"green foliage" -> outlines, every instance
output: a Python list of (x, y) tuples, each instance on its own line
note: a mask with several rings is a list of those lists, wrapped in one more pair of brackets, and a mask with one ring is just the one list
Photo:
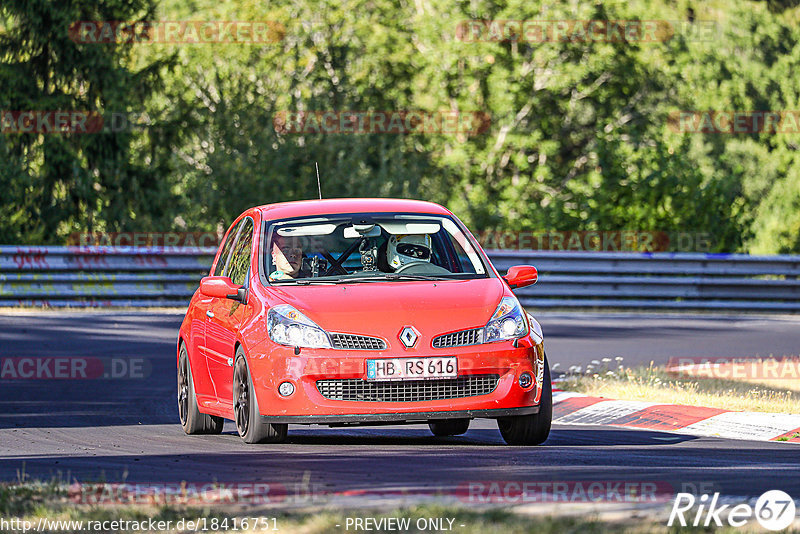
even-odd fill
[(758, 254), (783, 253), (795, 253), (800, 251), (800, 164), (796, 163), (786, 175), (777, 180), (757, 209), (753, 237), (749, 247), (752, 252)]
[[(11, 0), (0, 9), (0, 109), (70, 109), (147, 112), (154, 124), (142, 131), (86, 136), (0, 135), (0, 242), (57, 242), (68, 232), (94, 229), (156, 231), (184, 228), (202, 230), (223, 226), (250, 205), (317, 197), (314, 161), (319, 163), (324, 197), (397, 196), (431, 199), (449, 206), (475, 230), (638, 230), (711, 233), (714, 251), (800, 252), (798, 135), (762, 133), (736, 135), (681, 133), (668, 128), (670, 113), (680, 110), (800, 110), (800, 9), (789, 1), (719, 0), (704, 3), (633, 0), (585, 3), (520, 0), (427, 1), (353, 0), (292, 1), (134, 0), (71, 1)], [(282, 40), (265, 44), (215, 44), (103, 45), (77, 44), (67, 39), (66, 26), (77, 20), (129, 20), (133, 19), (274, 21), (283, 26)], [(310, 110), (363, 111), (407, 110), (485, 112), (492, 118), (488, 130), (475, 136), (455, 133), (361, 135), (277, 132), (272, 123), (280, 113)], [(458, 23), (473, 20), (670, 20), (677, 33), (662, 42), (612, 41), (470, 42), (457, 38)]]
[[(268, 8), (259, 3), (215, 7), (216, 2), (198, 2), (195, 9), (221, 20), (276, 20), (285, 26), (285, 40), (261, 48), (250, 45), (223, 45), (212, 51), (201, 47), (181, 49), (184, 77), (173, 79), (172, 90), (179, 94), (197, 95), (193, 112), (197, 123), (179, 170), (184, 179), (185, 211), (195, 225), (226, 223), (251, 205), (318, 197), (315, 162), (319, 164), (323, 194), (327, 197), (416, 196), (421, 177), (429, 170), (428, 155), (417, 147), (414, 139), (397, 135), (299, 134), (277, 134), (273, 122), (279, 114), (307, 110), (390, 110), (407, 108), (412, 70), (411, 31), (398, 23), (402, 10), (390, 2), (372, 3), (372, 11), (366, 11), (360, 1), (308, 3), (274, 2)], [(214, 65), (210, 70), (196, 67), (204, 64)], [(358, 12), (365, 15), (355, 20), (352, 14)]]
[[(165, 214), (170, 207), (169, 168), (162, 150), (179, 137), (179, 129), (153, 132), (146, 141), (147, 150), (137, 152), (132, 132), (73, 135), (26, 133), (11, 133), (0, 136), (0, 182), (6, 191), (0, 211), (0, 242), (63, 243), (63, 236), (71, 231), (126, 230), (169, 222)], [(168, 65), (168, 60), (154, 62), (136, 71), (129, 65), (130, 47), (125, 45), (76, 43), (69, 37), (68, 28), (75, 21), (151, 19), (156, 5), (150, 0), (110, 0), (99, 3), (92, 0), (53, 2), (42, 0), (8, 0), (0, 8), (0, 17), (8, 23), (0, 36), (0, 109), (12, 111), (68, 111), (108, 113), (141, 112), (152, 94), (162, 90), (159, 73)]]

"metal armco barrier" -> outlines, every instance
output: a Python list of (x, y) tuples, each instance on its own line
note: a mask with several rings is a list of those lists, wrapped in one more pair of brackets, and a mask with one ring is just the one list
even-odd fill
[[(540, 273), (538, 284), (515, 291), (522, 303), (529, 308), (711, 309), (741, 311), (800, 312), (800, 256), (753, 256), (736, 254), (592, 252), (511, 251), (491, 250), (487, 253), (501, 274), (515, 264), (534, 264)], [(0, 306), (100, 307), (105, 306), (185, 306), (196, 289), (200, 278), (207, 274), (216, 250), (212, 248), (188, 249), (85, 247), (30, 247), (0, 246)]]
[(492, 262), (501, 273), (513, 265), (523, 263), (535, 265), (540, 272), (538, 284), (515, 291), (523, 305), (533, 308), (602, 308), (703, 309), (800, 312), (800, 256), (752, 256), (739, 254), (591, 252), (510, 251), (489, 251)]
[(167, 306), (186, 306), (203, 276), (207, 275), (217, 248), (201, 248), (177, 249), (121, 247), (32, 247), (0, 246), (0, 306), (97, 307), (119, 306), (134, 307)]

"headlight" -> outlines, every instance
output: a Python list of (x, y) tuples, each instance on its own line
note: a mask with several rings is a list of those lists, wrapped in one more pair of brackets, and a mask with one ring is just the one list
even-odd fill
[(522, 308), (517, 299), (513, 297), (504, 297), (498, 306), (492, 317), (485, 327), (484, 338), (484, 342), (492, 342), (508, 340), (525, 336), (528, 332), (528, 327), (525, 318), (525, 313)]
[(293, 347), (316, 348), (332, 348), (329, 338), (326, 332), (307, 317), (290, 305), (277, 305), (268, 311), (267, 324), (269, 336), (276, 343)]

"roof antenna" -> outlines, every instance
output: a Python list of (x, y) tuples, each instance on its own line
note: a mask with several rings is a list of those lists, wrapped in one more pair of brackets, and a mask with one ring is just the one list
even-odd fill
[(318, 185), (319, 199), (322, 200), (321, 187), (319, 174), (318, 163), (315, 161), (316, 174), (317, 178)]

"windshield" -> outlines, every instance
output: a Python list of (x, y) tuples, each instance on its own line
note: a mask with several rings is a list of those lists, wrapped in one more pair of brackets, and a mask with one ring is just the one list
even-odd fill
[(275, 221), (266, 232), (263, 263), (269, 284), (294, 284), (376, 282), (392, 280), (432, 280), (486, 278), (488, 271), (475, 246), (451, 218), (435, 215), (403, 214), (394, 215), (374, 214), (337, 215)]

